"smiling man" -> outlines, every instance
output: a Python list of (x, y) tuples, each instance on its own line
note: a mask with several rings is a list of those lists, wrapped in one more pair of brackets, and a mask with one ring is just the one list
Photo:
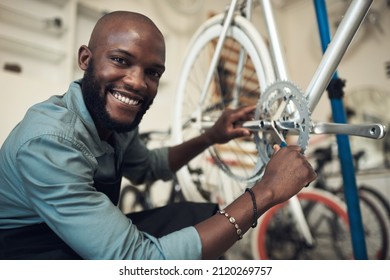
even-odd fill
[[(216, 205), (185, 203), (172, 205), (137, 215), (125, 215), (117, 207), (121, 178), (126, 177), (135, 183), (160, 179), (167, 180), (180, 168), (211, 145), (224, 142), (251, 133), (246, 129), (234, 126), (234, 122), (249, 120), (255, 108), (249, 107), (225, 111), (214, 126), (191, 140), (176, 146), (150, 150), (145, 147), (138, 135), (138, 125), (156, 96), (160, 78), (164, 71), (165, 57), (165, 47), (163, 35), (150, 19), (138, 13), (118, 11), (103, 16), (97, 23), (92, 33), (88, 46), (81, 46), (78, 55), (79, 67), (86, 72), (83, 79), (73, 82), (65, 94), (52, 97), (31, 107), (24, 118), (9, 135), (0, 151), (0, 259), (186, 259), (217, 258), (249, 229), (255, 219), (272, 206), (288, 199), (315, 178), (315, 174), (298, 147), (290, 146), (277, 151), (267, 167), (264, 178), (252, 188), (253, 194), (245, 193), (225, 209), (224, 216), (217, 213)], [(235, 216), (237, 223), (233, 222), (226, 213)]]

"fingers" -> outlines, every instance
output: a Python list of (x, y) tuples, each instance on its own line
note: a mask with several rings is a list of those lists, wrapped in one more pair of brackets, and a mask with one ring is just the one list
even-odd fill
[[(301, 150), (302, 150), (300, 146), (296, 145), (290, 145), (283, 147), (288, 149), (288, 150), (301, 152)], [(274, 153), (275, 154), (282, 149), (280, 145), (276, 144), (273, 145)]]
[(229, 116), (233, 122), (244, 121), (246, 121), (252, 119), (254, 116), (254, 114), (256, 107), (255, 105), (253, 105), (249, 106), (241, 107), (237, 109), (225, 110), (225, 113), (229, 114)]
[(278, 145), (276, 143), (274, 146), (273, 144), (274, 154), (275, 154), (282, 148)]
[(231, 116), (234, 121), (240, 121), (238, 120), (244, 121), (248, 120), (252, 118), (253, 118), (254, 111), (256, 110), (256, 105), (250, 105), (252, 106), (248, 106), (242, 107), (232, 111), (232, 115)]
[(252, 106), (247, 106), (236, 109), (231, 111), (230, 114), (230, 120), (233, 125), (234, 129), (236, 130), (235, 133), (239, 136), (247, 136), (251, 134), (251, 130), (246, 128), (244, 128), (239, 124), (246, 121), (251, 120), (253, 119), (255, 110), (256, 110), (256, 105), (250, 105)]
[(247, 106), (236, 109), (225, 109), (223, 113), (212, 127), (208, 131), (209, 136), (211, 143), (225, 143), (235, 138), (247, 136), (251, 134), (250, 130), (236, 125), (237, 123), (249, 120), (253, 117), (254, 110), (257, 109), (255, 105), (251, 106)]
[(219, 123), (224, 125), (227, 134), (230, 139), (239, 137), (248, 136), (252, 133), (250, 130), (239, 125), (241, 123), (249, 120), (253, 118), (254, 112), (257, 106), (253, 105), (251, 106), (247, 106), (236, 109), (226, 109), (220, 119)]

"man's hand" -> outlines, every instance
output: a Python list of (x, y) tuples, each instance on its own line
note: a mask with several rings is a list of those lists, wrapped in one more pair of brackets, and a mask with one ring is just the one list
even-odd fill
[(246, 136), (249, 136), (252, 132), (248, 129), (244, 128), (237, 124), (247, 121), (252, 119), (256, 108), (255, 104), (254, 106), (249, 106), (243, 107), (236, 109), (226, 109), (213, 126), (206, 131), (205, 134), (209, 139), (210, 145), (215, 144), (221, 144), (226, 143), (235, 138)]
[(293, 145), (282, 148), (275, 144), (274, 148), (275, 152), (268, 163), (261, 181), (257, 184), (259, 188), (267, 189), (271, 194), (272, 199), (270, 202), (272, 206), (287, 200), (300, 191), (305, 186), (314, 180), (317, 175), (306, 158), (301, 152), (301, 147)]
[(250, 106), (232, 110), (226, 109), (213, 126), (200, 135), (175, 146), (169, 148), (168, 154), (171, 171), (175, 172), (178, 170), (199, 154), (212, 145), (225, 143), (235, 138), (251, 135), (251, 130), (241, 127), (239, 124), (252, 118), (255, 110), (256, 106)]

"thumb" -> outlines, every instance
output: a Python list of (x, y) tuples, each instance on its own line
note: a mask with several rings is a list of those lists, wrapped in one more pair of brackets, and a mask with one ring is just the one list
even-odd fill
[(281, 148), (279, 145), (275, 144), (273, 145), (274, 153), (275, 155)]

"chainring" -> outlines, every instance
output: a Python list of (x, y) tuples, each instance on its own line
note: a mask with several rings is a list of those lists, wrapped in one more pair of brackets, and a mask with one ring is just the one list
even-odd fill
[[(303, 93), (296, 85), (289, 81), (276, 81), (267, 88), (261, 96), (256, 108), (255, 119), (257, 120), (276, 121), (276, 128), (284, 137), (293, 136), (289, 138), (288, 144), (293, 144), (296, 140), (296, 144), (300, 146), (303, 152), (305, 151), (308, 145), (312, 122), (311, 121), (311, 113), (309, 109), (307, 100)], [(274, 139), (269, 131), (264, 130), (257, 133), (254, 136), (259, 155), (263, 162), (268, 162), (273, 153), (273, 149)], [(298, 137), (295, 141), (296, 136)]]

